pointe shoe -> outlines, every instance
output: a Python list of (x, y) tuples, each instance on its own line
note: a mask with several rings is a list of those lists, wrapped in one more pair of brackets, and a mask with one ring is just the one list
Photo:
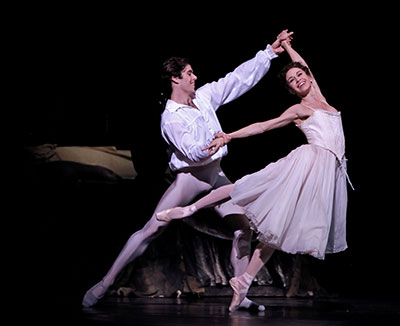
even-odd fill
[(173, 209), (168, 209), (161, 211), (157, 213), (156, 214), (156, 218), (158, 221), (169, 222), (171, 221), (171, 219), (168, 215), (168, 213)]
[[(108, 289), (103, 283), (103, 280), (101, 281), (89, 289), (86, 293), (84, 297), (82, 302), (82, 306), (86, 308), (90, 307), (94, 305), (102, 298), (103, 298)], [(93, 291), (98, 287), (101, 287), (103, 292), (98, 296), (95, 295)]]
[(190, 205), (190, 206), (181, 207), (177, 207), (161, 211), (157, 213), (156, 214), (156, 219), (160, 221), (169, 222), (174, 219), (182, 219), (191, 215), (197, 211), (196, 207), (194, 205)]
[(233, 312), (240, 308), (241, 303), (242, 303), (246, 296), (248, 291), (248, 287), (246, 285), (242, 284), (238, 278), (239, 277), (233, 277), (229, 282), (234, 292), (229, 309), (230, 312)]

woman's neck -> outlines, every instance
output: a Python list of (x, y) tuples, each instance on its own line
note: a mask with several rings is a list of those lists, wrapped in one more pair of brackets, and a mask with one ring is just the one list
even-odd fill
[(326, 100), (324, 96), (319, 92), (317, 92), (313, 90), (311, 90), (307, 95), (302, 98), (301, 99), (301, 104), (307, 105), (310, 106), (317, 106), (322, 104), (325, 105), (329, 105)]

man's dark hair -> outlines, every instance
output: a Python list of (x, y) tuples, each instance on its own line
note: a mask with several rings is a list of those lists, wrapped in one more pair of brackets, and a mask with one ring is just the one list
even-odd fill
[(187, 58), (177, 57), (170, 57), (169, 59), (165, 60), (162, 67), (161, 78), (162, 88), (161, 92), (163, 97), (168, 99), (170, 96), (172, 91), (171, 86), (171, 81), (172, 77), (176, 77), (181, 78), (182, 76), (181, 74), (185, 67), (189, 64), (189, 60)]
[(172, 57), (166, 60), (165, 60), (163, 64), (162, 79), (166, 79), (170, 81), (172, 77), (181, 77), (181, 73), (184, 69), (189, 63), (189, 61), (187, 58), (177, 57)]

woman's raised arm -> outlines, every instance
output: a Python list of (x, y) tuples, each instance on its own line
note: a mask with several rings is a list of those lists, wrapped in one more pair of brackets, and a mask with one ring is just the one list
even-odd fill
[(309, 70), (313, 80), (313, 83), (317, 90), (321, 93), (320, 89), (310, 68), (306, 62), (300, 55), (297, 51), (293, 49), (293, 48), (288, 42), (284, 41), (281, 42), (282, 46), (286, 51), (290, 57), (293, 63), (294, 62), (298, 62), (307, 67)]

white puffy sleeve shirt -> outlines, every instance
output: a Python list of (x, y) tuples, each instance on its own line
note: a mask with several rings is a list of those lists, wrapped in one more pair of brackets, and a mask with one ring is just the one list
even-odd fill
[(227, 154), (227, 146), (224, 146), (211, 156), (207, 157), (207, 151), (202, 151), (214, 138), (215, 133), (223, 131), (216, 115), (216, 110), (222, 105), (228, 103), (242, 95), (258, 83), (267, 72), (270, 66), (270, 61), (277, 56), (269, 46), (263, 51), (259, 51), (254, 58), (242, 64), (232, 72), (215, 82), (209, 83), (203, 86), (196, 91), (196, 95), (193, 101), (198, 109), (168, 100), (164, 111), (161, 118), (161, 127), (162, 135), (165, 140), (170, 146), (171, 153), (170, 162), (170, 167), (174, 172), (186, 167), (203, 166), (221, 158)]

